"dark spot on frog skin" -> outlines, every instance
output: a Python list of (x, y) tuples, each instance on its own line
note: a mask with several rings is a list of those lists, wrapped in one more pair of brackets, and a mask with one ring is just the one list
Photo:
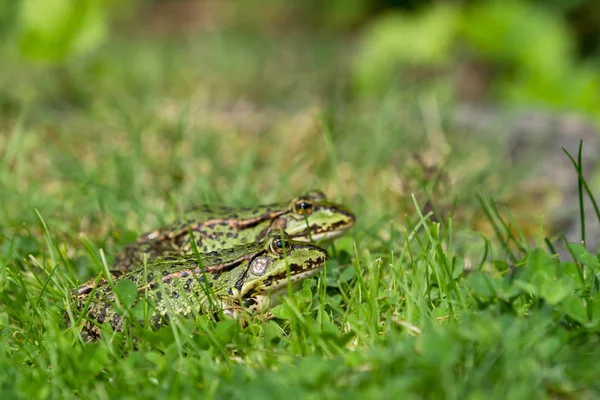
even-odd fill
[(161, 301), (162, 299), (162, 292), (158, 291), (156, 294), (156, 297), (158, 301)]
[(221, 275), (220, 273), (216, 273), (212, 275), (213, 279), (214, 281), (215, 279), (215, 281), (219, 279)]
[(171, 297), (175, 299), (179, 298), (179, 293), (177, 291), (173, 291), (171, 295), (173, 296)]
[(246, 308), (253, 308), (255, 305), (256, 307), (256, 301), (254, 298), (250, 297), (251, 298), (244, 299), (243, 303)]
[(100, 311), (100, 315), (98, 316), (98, 320), (101, 324), (102, 323), (104, 322), (106, 318), (106, 314), (107, 310), (106, 307), (102, 307)]

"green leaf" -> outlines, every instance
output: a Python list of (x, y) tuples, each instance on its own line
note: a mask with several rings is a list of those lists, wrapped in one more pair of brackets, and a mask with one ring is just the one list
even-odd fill
[(311, 302), (313, 297), (313, 296), (312, 292), (310, 288), (307, 283), (307, 285), (303, 285), (303, 287), (299, 290), (295, 292), (296, 300), (299, 302), (304, 303), (306, 304)]
[(459, 360), (461, 348), (461, 342), (451, 335), (446, 332), (432, 332), (418, 337), (418, 344), (422, 351), (424, 361), (433, 366), (449, 366), (453, 365)]
[(20, 19), (21, 24), (20, 37), (20, 43), (21, 53), (27, 58), (35, 60), (52, 61), (59, 61), (71, 55), (84, 53), (97, 47), (103, 42), (107, 34), (106, 4), (99, 0), (28, 0), (21, 2)]
[(331, 372), (335, 367), (330, 360), (326, 360), (320, 357), (314, 356), (310, 356), (308, 357), (300, 358), (299, 360), (297, 372), (303, 381), (313, 385), (320, 381), (326, 380), (330, 376)]
[(560, 302), (573, 292), (574, 288), (573, 282), (570, 277), (565, 276), (554, 282), (547, 281), (543, 282), (540, 288), (540, 296), (548, 303), (552, 305), (558, 304)]
[(544, 249), (540, 248), (535, 248), (527, 257), (526, 268), (532, 272), (541, 273), (547, 275), (554, 275), (555, 272), (553, 267), (559, 263), (557, 258), (550, 256)]
[(122, 304), (124, 308), (128, 309), (132, 306), (136, 299), (138, 294), (137, 287), (134, 283), (129, 280), (121, 280), (116, 283), (114, 287), (114, 291), (118, 297)]
[(480, 295), (484, 297), (489, 298), (495, 297), (497, 292), (496, 283), (488, 274), (480, 271), (476, 271), (471, 273), (467, 276), (467, 281), (472, 288)]
[(567, 246), (574, 256), (576, 260), (585, 265), (596, 269), (600, 267), (600, 263), (597, 258), (591, 255), (584, 246), (576, 243), (568, 243)]
[(583, 323), (588, 322), (588, 318), (586, 308), (581, 298), (574, 294), (571, 294), (564, 299), (559, 305), (559, 309), (567, 315), (576, 321)]
[(464, 269), (465, 261), (463, 257), (459, 257), (461, 258), (456, 258), (453, 260), (452, 271), (452, 279), (455, 280), (459, 279), (463, 274)]
[(2, 328), (6, 326), (9, 326), (9, 315), (5, 312), (0, 312), (0, 328)]
[(590, 299), (588, 303), (591, 308), (592, 320), (593, 323), (596, 323), (600, 322), (600, 292), (598, 292), (594, 297)]
[(338, 279), (339, 284), (340, 283), (345, 283), (353, 279), (357, 276), (356, 271), (356, 269), (352, 267), (348, 267), (348, 268), (343, 269)]
[(572, 279), (574, 284), (576, 288), (581, 289), (584, 285), (584, 281), (582, 280), (582, 276), (578, 266), (574, 263), (570, 262), (561, 262), (559, 266), (559, 270), (561, 271), (563, 275), (568, 276)]
[(362, 44), (353, 67), (353, 74), (358, 90), (365, 93), (377, 93), (387, 90), (390, 83), (398, 73), (398, 68), (404, 65), (421, 65), (434, 66), (441, 65), (447, 62), (455, 40), (458, 13), (456, 8), (446, 5), (437, 5), (427, 9), (423, 12), (413, 15), (402, 14), (398, 13), (385, 15), (370, 26), (364, 34)]
[(159, 371), (166, 369), (168, 366), (163, 355), (155, 351), (151, 351), (144, 354), (146, 360), (154, 365), (155, 368)]
[(560, 74), (569, 69), (573, 61), (573, 54), (574, 44), (564, 23), (558, 15), (540, 7), (523, 2), (497, 2), (480, 2), (473, 6), (468, 8), (461, 21), (460, 30), (463, 37), (473, 50), (492, 60), (504, 64), (508, 64), (517, 69), (525, 69), (539, 75), (550, 76)]
[[(134, 318), (142, 320), (148, 315), (152, 314), (154, 308), (149, 299), (142, 299), (145, 301), (141, 301), (137, 302), (131, 310), (132, 314)], [(146, 312), (146, 305), (148, 306)]]
[(328, 318), (324, 318), (322, 322), (322, 327), (321, 325), (322, 333), (325, 335), (332, 337), (338, 338), (342, 336), (341, 332), (340, 331), (335, 324), (332, 323)]
[(110, 354), (105, 347), (101, 346), (97, 343), (93, 343), (89, 345), (84, 347), (83, 350), (82, 359), (86, 361), (87, 368), (90, 375), (94, 376), (102, 370), (105, 366), (108, 361)]
[(514, 297), (522, 293), (522, 291), (520, 288), (513, 284), (512, 280), (507, 277), (503, 278), (505, 279), (497, 280), (496, 282), (497, 296), (502, 299), (506, 301), (510, 301)]
[(268, 341), (272, 341), (276, 339), (279, 339), (283, 337), (283, 333), (281, 328), (278, 324), (273, 321), (267, 321), (267, 322), (261, 325), (266, 340)]
[(513, 283), (515, 287), (516, 287), (524, 292), (529, 293), (533, 295), (539, 296), (540, 293), (539, 288), (537, 285), (522, 280), (516, 279)]
[[(558, 278), (557, 268), (559, 263), (557, 259), (551, 256), (544, 250), (540, 248), (535, 248), (527, 257), (526, 262), (524, 267), (519, 269), (519, 272), (514, 282), (515, 286), (534, 295), (543, 297), (543, 294), (551, 290), (552, 284), (553, 286)], [(557, 300), (551, 294), (552, 300)], [(557, 297), (562, 299), (563, 294)]]
[(293, 312), (292, 312), (286, 304), (280, 304), (273, 308), (272, 308), (271, 312), (274, 317), (285, 320), (290, 320), (294, 318)]
[(234, 337), (237, 333), (239, 328), (239, 322), (235, 320), (229, 319), (224, 319), (226, 320), (220, 321), (216, 324), (215, 335), (221, 343), (226, 344), (231, 342)]

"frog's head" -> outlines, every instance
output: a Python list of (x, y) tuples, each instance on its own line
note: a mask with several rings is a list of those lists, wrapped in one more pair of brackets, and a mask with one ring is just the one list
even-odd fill
[(275, 222), (273, 226), (280, 229), (285, 229), (293, 239), (303, 241), (320, 241), (333, 239), (342, 235), (353, 226), (356, 218), (354, 214), (343, 206), (334, 203), (328, 202), (325, 195), (319, 191), (314, 190), (294, 199), (289, 205), (288, 212), (280, 216)]
[(239, 297), (249, 297), (258, 296), (270, 292), (275, 292), (287, 286), (289, 278), (293, 284), (317, 273), (328, 258), (327, 252), (322, 248), (316, 245), (304, 242), (293, 241), (285, 231), (279, 230), (271, 230), (261, 242), (262, 249), (249, 263), (247, 269), (236, 285)]

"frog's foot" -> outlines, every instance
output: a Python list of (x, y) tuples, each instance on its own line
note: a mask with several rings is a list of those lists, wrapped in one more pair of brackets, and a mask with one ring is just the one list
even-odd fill
[(264, 323), (276, 317), (272, 314), (271, 310), (268, 311), (264, 313), (261, 313), (258, 317), (262, 323)]

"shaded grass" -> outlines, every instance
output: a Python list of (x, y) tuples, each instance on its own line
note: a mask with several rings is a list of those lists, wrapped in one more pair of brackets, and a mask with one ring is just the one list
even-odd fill
[[(457, 207), (474, 209), (472, 195), (481, 178), (459, 181), (457, 186), (441, 186), (441, 175), (404, 169), (413, 152), (430, 148), (410, 95), (390, 96), (374, 109), (329, 103), (316, 82), (327, 81), (337, 69), (322, 58), (303, 65), (299, 56), (282, 63), (308, 69), (303, 74), (317, 77), (291, 86), (304, 89), (298, 96), (288, 96), (294, 71), (270, 74), (281, 62), (262, 70), (253, 46), (263, 47), (264, 41), (235, 39), (236, 63), (227, 60), (212, 43), (189, 47), (146, 45), (106, 48), (102, 61), (109, 72), (91, 72), (77, 65), (66, 68), (71, 89), (81, 90), (82, 101), (57, 111), (51, 100), (63, 94), (44, 89), (17, 120), (14, 116), (1, 139), (0, 186), (0, 390), (6, 395), (39, 398), (186, 398), (323, 397), (494, 398), (595, 397), (600, 366), (597, 350), (600, 321), (597, 272), (600, 263), (581, 246), (571, 247), (576, 262), (561, 262), (529, 246), (516, 223), (482, 197), (483, 208), (499, 239), (494, 241), (467, 230)], [(332, 257), (324, 271), (273, 311), (276, 319), (263, 323), (256, 317), (245, 329), (233, 321), (216, 322), (207, 317), (176, 321), (156, 332), (138, 331), (137, 352), (129, 334), (106, 335), (98, 344), (81, 345), (74, 329), (65, 328), (63, 315), (71, 289), (84, 280), (106, 271), (116, 251), (138, 234), (173, 219), (188, 205), (207, 201), (246, 206), (288, 198), (313, 187), (320, 188), (332, 198), (349, 206), (359, 217), (355, 228), (329, 250)], [(454, 146), (443, 164), (450, 171), (470, 165), (464, 155), (472, 150)], [(208, 70), (229, 66), (216, 83), (192, 67), (207, 54), (219, 59), (201, 66)], [(137, 52), (130, 65), (117, 61), (132, 48)], [(255, 100), (230, 104), (234, 96)], [(399, 118), (398, 108), (411, 109)]]

